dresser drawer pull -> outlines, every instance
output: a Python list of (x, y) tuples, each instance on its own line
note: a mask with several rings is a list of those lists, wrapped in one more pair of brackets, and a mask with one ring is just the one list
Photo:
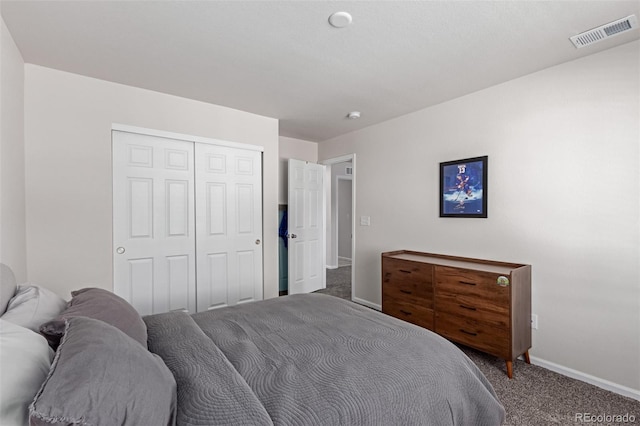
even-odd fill
[(411, 274), (410, 273), (412, 272), (409, 270), (400, 269), (399, 271), (403, 273)]
[(400, 288), (400, 292), (406, 294), (412, 294), (412, 292), (407, 290), (401, 289)]
[(459, 331), (466, 334), (473, 336), (477, 336), (477, 333), (467, 331), (463, 329), (460, 329)]
[(476, 286), (477, 284), (473, 282), (461, 281), (459, 281), (460, 284), (467, 285)]
[(400, 310), (400, 312), (408, 316), (409, 315), (413, 314), (412, 313), (408, 311), (402, 310)]
[(464, 309), (471, 310), (471, 311), (475, 311), (478, 309), (474, 307), (467, 306), (460, 304), (459, 306)]

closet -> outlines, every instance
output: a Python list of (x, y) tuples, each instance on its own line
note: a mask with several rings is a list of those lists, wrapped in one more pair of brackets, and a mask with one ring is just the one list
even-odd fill
[(262, 262), (262, 147), (119, 126), (114, 126), (112, 133), (113, 165), (113, 238), (114, 292), (132, 304), (141, 315), (184, 309), (194, 312), (263, 299)]

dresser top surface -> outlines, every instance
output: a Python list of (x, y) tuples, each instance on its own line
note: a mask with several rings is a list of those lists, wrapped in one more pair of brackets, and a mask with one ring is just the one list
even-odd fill
[(515, 269), (530, 266), (522, 264), (511, 264), (500, 262), (496, 262), (481, 260), (433, 255), (426, 253), (402, 252), (385, 254), (385, 257), (396, 259), (420, 262), (441, 266), (469, 269), (508, 275)]

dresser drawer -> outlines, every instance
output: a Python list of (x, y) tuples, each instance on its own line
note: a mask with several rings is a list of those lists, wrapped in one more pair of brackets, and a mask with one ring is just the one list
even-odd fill
[(435, 301), (435, 308), (439, 312), (444, 312), (483, 322), (495, 327), (507, 330), (510, 326), (510, 309), (508, 305), (497, 303), (492, 299), (460, 293), (452, 293), (447, 291), (437, 290)]
[(384, 285), (382, 291), (383, 302), (386, 300), (402, 301), (402, 302), (433, 309), (433, 299), (422, 297), (424, 293), (416, 291), (415, 287), (404, 285)]
[(434, 304), (433, 299), (432, 290), (430, 291), (419, 284), (413, 284), (401, 282), (383, 283), (382, 293), (384, 298), (392, 298), (432, 309)]
[(382, 281), (383, 291), (400, 298), (404, 296), (427, 300), (432, 302), (433, 298), (433, 266), (427, 264), (397, 259), (383, 259), (382, 269), (383, 273)]
[(390, 298), (383, 298), (382, 312), (392, 316), (423, 327), (428, 329), (433, 330), (434, 326), (434, 311), (431, 309), (401, 300)]
[(455, 268), (439, 266), (435, 268), (436, 282), (436, 290), (437, 294), (443, 293), (465, 295), (467, 301), (476, 300), (478, 304), (490, 304), (495, 307), (502, 307), (508, 311), (510, 304), (510, 281), (509, 276), (503, 276), (499, 274)]
[(493, 327), (485, 323), (467, 318), (438, 311), (435, 318), (435, 331), (444, 337), (457, 342), (477, 349), (500, 357), (507, 358), (511, 357), (510, 350), (510, 332), (504, 329)]

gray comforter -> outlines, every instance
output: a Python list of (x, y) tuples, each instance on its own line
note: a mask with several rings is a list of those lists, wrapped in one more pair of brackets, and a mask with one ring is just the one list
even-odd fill
[(501, 425), (504, 419), (504, 410), (489, 383), (479, 370), (458, 348), (432, 332), (341, 299), (319, 294), (289, 296), (190, 315), (182, 312), (174, 312), (146, 317), (150, 350), (161, 356), (176, 378), (178, 393), (178, 425), (382, 425)]

